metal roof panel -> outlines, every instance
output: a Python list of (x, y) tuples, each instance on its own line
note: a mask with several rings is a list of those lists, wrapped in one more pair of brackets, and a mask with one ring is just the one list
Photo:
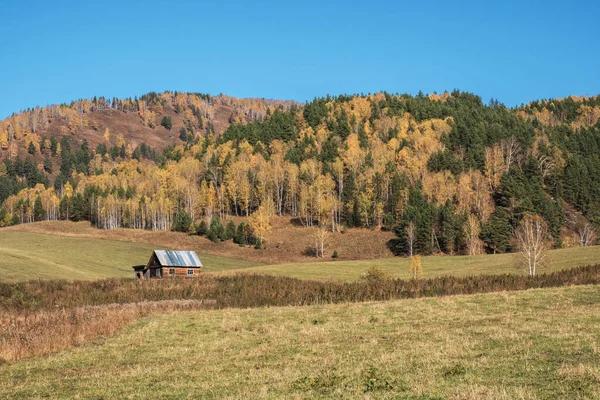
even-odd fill
[(162, 266), (183, 267), (195, 267), (202, 268), (203, 266), (198, 256), (195, 251), (164, 250), (155, 250), (154, 253)]

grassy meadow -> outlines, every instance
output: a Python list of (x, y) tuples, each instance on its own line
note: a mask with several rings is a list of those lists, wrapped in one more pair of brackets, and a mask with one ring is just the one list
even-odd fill
[[(265, 265), (247, 269), (246, 272), (286, 276), (304, 279), (322, 279), (351, 281), (358, 280), (369, 268), (374, 267), (380, 268), (393, 278), (410, 279), (409, 259), (405, 257), (397, 257), (372, 260), (340, 260), (328, 262), (294, 263), (275, 265)], [(516, 254), (498, 254), (494, 255), (462, 256), (433, 256), (421, 257), (423, 269), (423, 278), (430, 278), (444, 275), (461, 276), (489, 274), (513, 274), (525, 273), (516, 266)], [(600, 260), (600, 246), (582, 247), (552, 250), (550, 254), (551, 262), (548, 268), (539, 270), (538, 273), (549, 272), (585, 265), (597, 264)]]
[[(0, 282), (14, 282), (32, 279), (51, 279), (92, 280), (110, 277), (133, 277), (132, 266), (146, 263), (150, 257), (152, 250), (156, 249), (156, 245), (102, 239), (69, 237), (40, 234), (7, 230), (0, 230)], [(235, 259), (212, 255), (199, 254), (208, 271), (213, 271), (261, 265), (259, 262)]]
[(0, 365), (0, 398), (286, 398), (515, 399), (591, 399), (600, 397), (600, 294), (597, 286), (569, 287), (476, 295), (317, 306), (192, 311), (145, 317), (130, 325), (117, 335), (53, 355)]

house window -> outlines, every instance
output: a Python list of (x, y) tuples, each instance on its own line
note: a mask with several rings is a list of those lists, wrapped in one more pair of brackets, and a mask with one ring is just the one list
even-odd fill
[(190, 276), (190, 275), (194, 275), (194, 270), (192, 269), (188, 269), (187, 271), (187, 275)]
[(171, 268), (170, 270), (169, 268), (169, 275), (175, 275), (176, 271), (175, 273), (175, 269)]

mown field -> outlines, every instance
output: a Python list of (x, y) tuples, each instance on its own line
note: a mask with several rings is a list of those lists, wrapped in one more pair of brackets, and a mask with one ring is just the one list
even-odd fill
[[(148, 244), (89, 238), (65, 237), (7, 230), (0, 230), (0, 282), (13, 282), (34, 279), (48, 279), (91, 280), (110, 277), (133, 277), (132, 266), (146, 263), (156, 246)], [(208, 271), (213, 271), (261, 265), (259, 262), (235, 259), (212, 255), (199, 254)]]
[[(328, 262), (296, 263), (258, 266), (244, 270), (248, 272), (293, 277), (303, 279), (325, 279), (351, 281), (359, 279), (369, 268), (376, 267), (382, 269), (393, 278), (410, 279), (409, 259), (404, 257), (396, 257), (373, 260), (345, 261), (341, 260)], [(499, 254), (495, 255), (465, 256), (434, 256), (422, 257), (423, 274), (424, 278), (436, 277), (444, 275), (461, 276), (488, 274), (521, 274), (525, 272), (517, 267), (516, 254)], [(575, 248), (551, 250), (550, 254), (551, 262), (549, 267), (538, 271), (539, 273), (546, 272), (551, 272), (583, 265), (595, 264), (600, 262), (600, 245), (583, 248), (579, 247)]]
[[(78, 279), (91, 280), (112, 277), (132, 277), (131, 266), (146, 263), (154, 248), (176, 248), (177, 242), (169, 238), (165, 246), (99, 238), (66, 236), (0, 229), (0, 282), (14, 282), (32, 279)], [(199, 252), (207, 272), (231, 270), (242, 270), (247, 272), (294, 277), (302, 279), (318, 279), (354, 281), (372, 267), (380, 268), (395, 278), (409, 279), (409, 260), (403, 257), (383, 258), (372, 260), (340, 260), (328, 262), (322, 261), (268, 265), (252, 260), (233, 258)], [(436, 256), (422, 257), (424, 278), (446, 275), (460, 276), (488, 274), (523, 273), (515, 267), (515, 254), (474, 256)], [(552, 250), (551, 255), (551, 266), (539, 272), (550, 272), (582, 265), (594, 264), (600, 262), (600, 246)], [(261, 252), (251, 248), (251, 252)]]
[(600, 397), (600, 293), (597, 286), (569, 287), (476, 295), (318, 306), (209, 310), (145, 317), (115, 336), (53, 355), (0, 365), (0, 398), (305, 398), (512, 399), (594, 399)]

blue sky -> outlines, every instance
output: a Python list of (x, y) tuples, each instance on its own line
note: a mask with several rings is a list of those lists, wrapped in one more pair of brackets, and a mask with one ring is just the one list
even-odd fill
[(380, 91), (411, 93), (458, 89), (477, 93), (486, 101), (493, 97), (510, 106), (536, 99), (600, 93), (600, 6), (595, 1), (531, 1), (526, 3), (514, 1), (411, 1), (368, 1), (356, 6), (352, 2), (307, 0), (300, 2), (231, 0), (227, 2), (207, 1), (28, 1), (2, 0), (0, 11), (0, 119), (26, 107), (63, 102), (96, 95), (126, 97), (162, 90), (196, 91), (214, 94), (223, 93), (239, 97), (263, 97), (303, 101), (327, 94), (364, 93)]

